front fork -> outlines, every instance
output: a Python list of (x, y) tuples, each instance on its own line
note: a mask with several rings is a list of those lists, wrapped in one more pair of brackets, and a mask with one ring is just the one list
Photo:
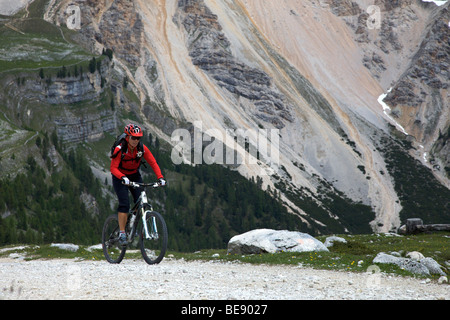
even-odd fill
[(156, 224), (156, 218), (155, 216), (151, 216), (151, 231), (150, 233), (148, 229), (147, 218), (147, 214), (151, 214), (151, 211), (149, 210), (144, 211), (143, 207), (142, 210), (142, 221), (144, 228), (144, 235), (146, 240), (158, 239), (158, 232)]
[[(142, 203), (144, 204), (141, 209), (142, 211), (141, 213), (143, 226), (144, 228), (144, 235), (146, 240), (158, 239), (158, 233), (156, 223), (156, 217), (154, 216), (151, 217), (151, 231), (150, 233), (148, 229), (147, 218), (147, 214), (150, 214), (153, 210), (152, 206), (148, 203), (148, 200), (145, 192), (143, 191), (141, 194)], [(144, 207), (149, 207), (150, 210), (144, 210)]]

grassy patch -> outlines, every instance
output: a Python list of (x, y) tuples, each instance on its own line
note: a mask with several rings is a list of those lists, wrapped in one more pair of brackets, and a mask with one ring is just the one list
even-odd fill
[(64, 65), (72, 65), (80, 62), (89, 59), (92, 55), (83, 50), (80, 46), (71, 42), (70, 37), (70, 30), (56, 26), (39, 18), (30, 18), (22, 20), (12, 20), (0, 26), (0, 72), (14, 70), (21, 70), (54, 67), (60, 67)]

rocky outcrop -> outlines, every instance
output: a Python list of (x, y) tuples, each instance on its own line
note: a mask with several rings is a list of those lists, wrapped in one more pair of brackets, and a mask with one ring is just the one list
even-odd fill
[[(450, 168), (448, 149), (444, 138), (450, 126), (450, 110), (448, 104), (449, 68), (450, 54), (449, 39), (450, 29), (448, 25), (449, 17), (449, 3), (439, 7), (432, 3), (411, 0), (393, 1), (378, 0), (373, 3), (374, 8), (378, 10), (378, 15), (363, 2), (353, 2), (349, 0), (333, 0), (327, 2), (334, 14), (341, 17), (354, 32), (354, 38), (363, 53), (363, 64), (388, 92), (384, 101), (391, 109), (389, 116), (402, 126), (421, 151), (417, 153), (436, 174), (445, 180), (448, 175), (444, 168)], [(379, 19), (378, 24), (370, 19)]]
[(107, 132), (113, 135), (116, 134), (116, 128), (117, 128), (115, 116), (111, 111), (105, 111), (105, 110), (97, 113), (87, 114), (79, 116), (69, 111), (66, 112), (64, 117), (55, 119), (54, 122), (56, 124), (58, 137), (61, 137), (62, 142), (75, 142), (73, 143), (81, 142), (96, 141), (102, 138), (106, 132)]
[(90, 100), (94, 99), (98, 97), (98, 93), (94, 89), (91, 83), (88, 78), (80, 79), (72, 78), (67, 79), (63, 79), (52, 82), (49, 86), (45, 88), (45, 95), (44, 100), (51, 104), (68, 104), (80, 102), (84, 100)]
[[(400, 104), (408, 104), (414, 106), (418, 106), (424, 101), (418, 97), (426, 96), (428, 92), (434, 89), (448, 89), (449, 84), (448, 80), (450, 77), (450, 50), (449, 37), (450, 33), (448, 25), (448, 20), (450, 16), (448, 8), (444, 8), (439, 14), (439, 16), (426, 35), (418, 51), (413, 59), (410, 67), (399, 82), (388, 95), (384, 101), (394, 107)], [(414, 88), (418, 86), (418, 81), (425, 86), (427, 86), (429, 90), (418, 90)], [(418, 95), (415, 100), (413, 96)], [(411, 94), (415, 91), (416, 94)]]
[[(400, 9), (410, 5), (412, 1), (376, 1), (372, 7), (360, 7), (357, 3), (347, 0), (333, 0), (330, 4), (332, 12), (338, 16), (342, 16), (347, 23), (355, 31), (355, 40), (360, 43), (367, 44), (371, 42), (383, 52), (388, 55), (391, 51), (397, 52), (403, 48), (397, 31), (398, 25), (405, 22), (405, 18), (399, 14)], [(371, 64), (366, 62), (371, 61), (376, 66), (382, 69), (382, 71), (386, 70), (383, 63), (383, 59), (375, 52), (370, 52), (364, 56), (364, 65), (371, 70)], [(409, 15), (410, 19), (417, 20), (412, 11)], [(370, 35), (375, 28), (377, 31), (376, 38)]]
[(388, 0), (374, 0), (374, 5), (380, 6), (380, 7), (382, 11), (390, 11), (394, 9), (400, 8), (401, 9), (411, 5), (415, 0), (394, 0), (396, 1)]
[(331, 8), (332, 12), (338, 16), (354, 16), (360, 14), (362, 10), (356, 2), (349, 0), (330, 0), (328, 2)]
[(293, 118), (283, 95), (272, 83), (271, 79), (264, 71), (249, 66), (237, 60), (231, 53), (229, 41), (224, 34), (217, 18), (204, 3), (203, 0), (179, 0), (178, 10), (173, 22), (183, 26), (188, 36), (188, 47), (192, 63), (200, 68), (216, 81), (219, 86), (238, 96), (251, 100), (256, 108), (256, 117), (270, 123), (279, 129), (285, 126), (284, 121), (292, 122)]
[[(425, 101), (424, 97), (435, 89), (447, 89), (449, 74), (449, 51), (448, 37), (449, 33), (448, 22), (448, 7), (436, 13), (437, 17), (431, 17), (434, 22), (429, 31), (424, 33), (423, 41), (412, 60), (411, 64), (384, 101), (393, 107), (400, 105), (419, 106)], [(364, 65), (378, 76), (387, 70), (385, 56), (391, 52), (399, 52), (404, 46), (400, 40), (399, 34), (403, 25), (410, 27), (419, 20), (418, 8), (410, 5), (414, 2), (410, 0), (398, 1), (391, 1), (377, 0), (374, 4), (380, 11), (380, 24), (372, 29), (377, 29), (376, 38), (372, 40), (369, 36), (371, 30), (368, 26), (369, 13), (354, 2), (342, 0), (334, 0), (329, 3), (334, 14), (349, 17), (346, 21), (355, 31), (357, 41), (361, 43), (367, 43), (371, 42), (383, 52), (368, 51), (363, 59)], [(426, 88), (417, 84), (417, 80), (429, 88)]]
[(398, 117), (400, 122), (406, 124), (406, 130), (414, 135), (419, 141), (427, 140), (434, 135), (436, 135), (438, 130), (445, 132), (450, 124), (450, 120), (441, 119), (445, 114), (445, 110), (448, 109), (448, 101), (447, 96), (449, 84), (448, 80), (450, 77), (450, 47), (449, 40), (450, 30), (448, 26), (448, 20), (450, 16), (448, 8), (444, 8), (426, 35), (418, 51), (412, 61), (411, 65), (384, 100), (393, 110), (394, 115)]
[[(105, 133), (115, 134), (116, 128), (116, 119), (114, 111), (110, 108), (110, 100), (106, 98), (110, 89), (106, 84), (110, 79), (111, 66), (108, 58), (99, 61), (98, 68), (92, 72), (86, 70), (75, 76), (73, 72), (75, 66), (70, 67), (65, 75), (44, 74), (41, 78), (37, 72), (29, 73), (22, 73), (23, 83), (18, 84), (15, 80), (9, 77), (2, 79), (3, 85), (7, 88), (5, 96), (10, 96), (15, 98), (4, 100), (11, 109), (15, 109), (25, 123), (35, 121), (37, 125), (49, 130), (54, 126), (60, 140), (64, 142), (79, 142), (96, 141), (102, 138)], [(0, 93), (1, 100), (4, 93)], [(38, 105), (33, 101), (39, 101)], [(46, 73), (51, 73), (47, 69)], [(48, 112), (49, 108), (53, 112)]]
[[(98, 68), (96, 67), (94, 72), (87, 71), (83, 72), (78, 71), (78, 66), (76, 66), (78, 75), (69, 75), (53, 77), (40, 81), (39, 85), (42, 86), (42, 90), (36, 90), (44, 93), (40, 98), (41, 101), (45, 101), (50, 104), (71, 104), (80, 102), (97, 100), (104, 92), (106, 79), (110, 80), (110, 74), (111, 68), (109, 59), (104, 59), (102, 60), (98, 60)], [(97, 66), (97, 60), (90, 60), (96, 64)], [(73, 71), (74, 67), (68, 69)]]
[(431, 154), (432, 154), (434, 158), (430, 159), (430, 163), (432, 164), (434, 169), (441, 171), (441, 170), (445, 173), (448, 178), (450, 178), (450, 125), (446, 132), (439, 131), (439, 135), (431, 150)]
[[(143, 31), (143, 24), (138, 11), (135, 6), (134, 2), (125, 0), (112, 1), (110, 4), (106, 3), (99, 4), (98, 1), (92, 0), (85, 1), (75, 3), (80, 7), (81, 17), (81, 31), (75, 35), (76, 40), (81, 44), (93, 52), (98, 52), (101, 46), (112, 49), (115, 56), (123, 60), (131, 66), (136, 67), (140, 64), (140, 54)], [(61, 25), (66, 23), (67, 16), (63, 11), (54, 17), (56, 25)], [(62, 0), (61, 8), (70, 3)]]
[(426, 258), (421, 254), (417, 252), (417, 254), (410, 254), (411, 258), (406, 258), (400, 257), (393, 255), (381, 252), (374, 258), (373, 263), (382, 264), (393, 264), (399, 266), (399, 267), (412, 273), (427, 276), (431, 274), (438, 274), (444, 276), (446, 275), (441, 268), (441, 266), (433, 259), (428, 257)]
[[(114, 1), (109, 9), (102, 15), (102, 19), (99, 25), (99, 31), (95, 36), (96, 40), (107, 48), (111, 48), (116, 56), (124, 60), (130, 65), (135, 67), (139, 65), (140, 59), (141, 40), (143, 33), (143, 24), (139, 14), (134, 6), (133, 1), (122, 0), (124, 1)], [(92, 6), (97, 6), (97, 1), (92, 1)], [(119, 34), (116, 33), (120, 30)]]

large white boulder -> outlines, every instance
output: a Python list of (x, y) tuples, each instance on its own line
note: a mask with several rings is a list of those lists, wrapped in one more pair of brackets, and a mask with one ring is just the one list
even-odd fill
[(52, 242), (51, 247), (56, 247), (62, 250), (66, 250), (69, 251), (74, 252), (78, 251), (79, 247), (78, 245), (66, 243), (53, 243)]
[(290, 252), (328, 251), (324, 244), (308, 234), (304, 233), (284, 230), (280, 231), (269, 229), (256, 229), (243, 234), (237, 235), (230, 239), (228, 246), (228, 254), (254, 254), (265, 253)]

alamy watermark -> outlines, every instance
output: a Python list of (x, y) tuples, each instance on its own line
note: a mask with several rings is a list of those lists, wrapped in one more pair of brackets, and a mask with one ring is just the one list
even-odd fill
[(368, 29), (372, 30), (375, 29), (380, 29), (381, 27), (381, 10), (379, 6), (375, 5), (371, 5), (367, 8), (366, 12), (370, 15), (369, 16), (367, 20), (367, 25)]
[(66, 267), (66, 288), (70, 291), (76, 291), (81, 289), (82, 285), (82, 276), (81, 267), (74, 265), (70, 265)]
[(77, 30), (81, 28), (81, 11), (79, 6), (77, 5), (69, 5), (66, 9), (65, 13), (69, 15), (66, 21), (67, 28), (71, 29), (72, 30)]
[(264, 129), (260, 128), (250, 129), (219, 129), (215, 128), (204, 130), (202, 121), (195, 121), (193, 130), (183, 129), (178, 129), (174, 130), (171, 136), (171, 140), (174, 144), (171, 154), (171, 159), (174, 164), (188, 163), (189, 164), (216, 164), (239, 165), (243, 164), (255, 165), (259, 163), (264, 163), (270, 167), (277, 167), (279, 163), (279, 129)]
[(381, 269), (376, 265), (371, 265), (367, 268), (366, 273), (367, 273), (366, 286), (368, 288), (376, 288), (380, 287), (381, 283)]

